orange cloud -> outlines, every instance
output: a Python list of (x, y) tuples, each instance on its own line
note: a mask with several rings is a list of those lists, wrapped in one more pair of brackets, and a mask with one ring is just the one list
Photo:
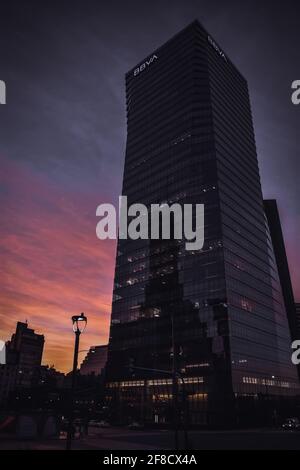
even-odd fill
[(108, 338), (115, 251), (115, 242), (97, 240), (95, 232), (96, 222), (95, 209), (102, 200), (99, 194), (79, 193), (71, 189), (58, 187), (44, 175), (31, 172), (21, 165), (7, 163), (1, 182), (5, 192), (5, 203), (2, 210), (1, 239), (1, 255), (0, 282), (1, 298), (0, 304), (1, 320), (1, 337), (8, 338), (14, 330), (16, 322), (27, 319), (30, 326), (40, 333), (44, 334), (46, 339), (43, 362), (54, 364), (59, 370), (68, 371), (72, 367), (73, 337), (70, 317), (74, 314), (84, 311), (88, 317), (88, 325), (86, 331), (82, 336), (80, 349), (88, 349), (91, 345), (106, 343)]

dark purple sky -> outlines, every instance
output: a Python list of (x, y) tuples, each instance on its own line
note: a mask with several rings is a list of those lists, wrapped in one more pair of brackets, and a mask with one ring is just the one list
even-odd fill
[(1, 273), (1, 313), (6, 319), (1, 321), (5, 338), (12, 332), (15, 321), (27, 318), (33, 327), (46, 334), (47, 345), (45, 359), (63, 369), (68, 367), (70, 353), (64, 354), (66, 344), (70, 344), (69, 315), (85, 309), (90, 319), (86, 345), (107, 341), (114, 262), (114, 243), (99, 242), (95, 236), (95, 207), (102, 202), (116, 201), (121, 189), (126, 129), (124, 74), (152, 51), (197, 17), (248, 80), (252, 105), (258, 153), (264, 196), (277, 199), (282, 221), (296, 298), (300, 301), (300, 257), (298, 247), (300, 226), (299, 189), (300, 107), (291, 104), (291, 82), (300, 78), (299, 44), (300, 36), (300, 2), (187, 0), (115, 1), (11, 1), (1, 2), (0, 17), (0, 78), (7, 84), (7, 104), (0, 106), (1, 199), (2, 203), (1, 253), (4, 269)]

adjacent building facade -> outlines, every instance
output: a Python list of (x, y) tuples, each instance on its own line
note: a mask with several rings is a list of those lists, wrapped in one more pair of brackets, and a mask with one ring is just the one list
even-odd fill
[(292, 339), (298, 339), (296, 309), (292, 285), (290, 275), (288, 262), (285, 247), (281, 224), (276, 200), (265, 200), (264, 205), (271, 237), (280, 281), (285, 305), (288, 320)]
[(107, 359), (107, 355), (108, 345), (101, 345), (99, 346), (92, 346), (88, 352), (81, 365), (80, 370), (81, 375), (91, 375), (89, 374), (97, 375), (101, 375), (104, 371), (106, 365)]
[[(154, 203), (205, 204), (205, 241), (203, 249), (189, 252), (185, 248), (185, 240), (124, 240), (118, 239), (107, 370), (107, 397), (118, 421), (134, 419), (158, 423), (171, 421), (173, 392), (171, 370), (175, 353), (178, 369), (185, 383), (184, 390), (179, 386), (179, 403), (188, 411), (190, 423), (200, 424), (229, 423), (238, 413), (237, 399), (253, 399), (266, 394), (274, 396), (296, 395), (298, 385), (297, 374), (290, 357), (290, 333), (270, 235), (264, 211), (247, 82), (213, 38), (196, 20), (126, 74), (127, 140), (122, 194), (128, 196), (128, 205), (141, 202), (147, 206)], [(134, 364), (134, 369), (130, 371), (129, 364)]]

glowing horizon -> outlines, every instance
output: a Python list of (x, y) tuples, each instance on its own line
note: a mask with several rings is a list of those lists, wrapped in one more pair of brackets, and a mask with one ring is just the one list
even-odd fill
[[(84, 197), (70, 191), (67, 194), (64, 188), (59, 189), (46, 175), (30, 172), (25, 165), (7, 162), (1, 178), (1, 184), (9, 196), (2, 217), (5, 222), (1, 230), (2, 245), (1, 257), (4, 261), (1, 270), (1, 327), (3, 339), (7, 340), (15, 330), (16, 322), (27, 320), (30, 328), (45, 336), (43, 364), (53, 364), (58, 370), (69, 371), (72, 363), (73, 334), (71, 324), (71, 316), (84, 310), (88, 318), (87, 328), (81, 339), (80, 349), (88, 349), (91, 345), (105, 344), (108, 339), (114, 263), (115, 242), (107, 241), (100, 243), (95, 234), (96, 219), (94, 213), (96, 203), (87, 193)], [(84, 357), (79, 357), (80, 363)]]

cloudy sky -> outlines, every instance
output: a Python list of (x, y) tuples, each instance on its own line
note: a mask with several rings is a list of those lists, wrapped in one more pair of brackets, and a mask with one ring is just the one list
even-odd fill
[(14, 1), (1, 1), (0, 30), (0, 78), (7, 84), (7, 105), (0, 105), (1, 211), (0, 235), (1, 239), (1, 309), (0, 338), (7, 339), (13, 331), (17, 320), (28, 320), (30, 325), (47, 338), (43, 361), (65, 371), (70, 369), (73, 339), (70, 328), (70, 315), (85, 311), (89, 319), (88, 329), (82, 337), (81, 349), (107, 341), (114, 267), (115, 242), (97, 240), (95, 209), (102, 202), (116, 202), (121, 190), (126, 130), (124, 74), (152, 51), (197, 17), (248, 80), (251, 98), (264, 197), (277, 199), (281, 216), (296, 298), (300, 301), (300, 252), (298, 248), (300, 225), (299, 185), (300, 107), (291, 104), (291, 82), (300, 78), (299, 44), (300, 9), (298, 1), (275, 2), (271, 1), (160, 0)]

